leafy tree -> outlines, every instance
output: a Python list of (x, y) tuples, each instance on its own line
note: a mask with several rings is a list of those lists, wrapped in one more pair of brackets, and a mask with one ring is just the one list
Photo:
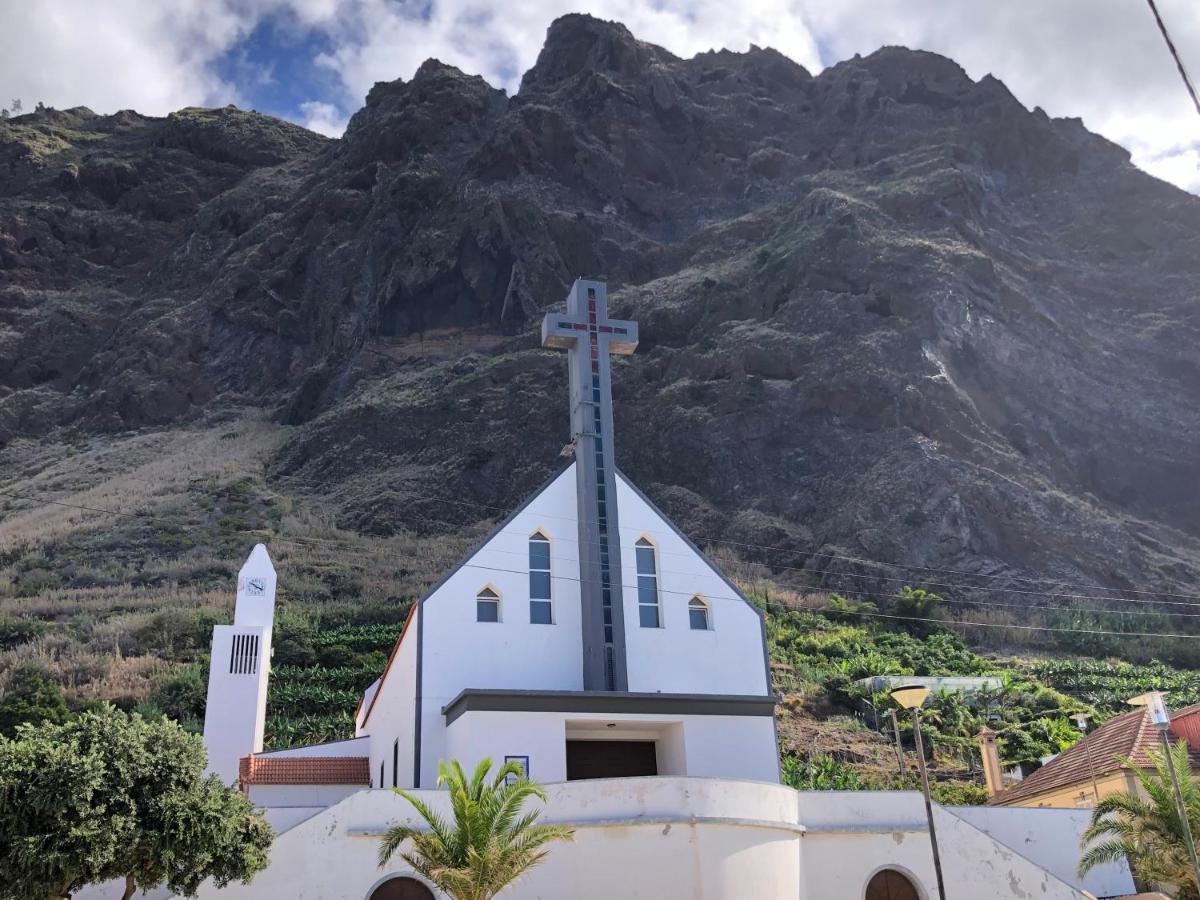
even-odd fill
[(18, 114), (22, 111), (23, 107), (22, 101), (18, 98), (14, 98), (11, 102), (11, 109), (14, 114)]
[[(399, 854), (413, 869), (455, 900), (489, 900), (547, 855), (546, 845), (553, 841), (573, 839), (573, 830), (564, 826), (536, 824), (541, 811), (520, 814), (526, 800), (535, 797), (545, 802), (546, 794), (540, 786), (524, 778), (517, 763), (507, 763), (488, 781), (491, 759), (482, 760), (469, 781), (457, 760), (439, 763), (438, 785), (449, 789), (453, 823), (447, 821), (417, 797), (401, 789), (393, 789), (408, 800), (429, 826), (428, 832), (404, 825), (393, 825), (384, 836), (379, 855), (380, 868), (384, 867), (406, 841), (413, 842), (410, 850)], [(516, 776), (514, 783), (508, 783), (509, 776)]]
[(892, 610), (893, 614), (908, 620), (902, 623), (903, 627), (911, 633), (918, 635), (928, 634), (939, 627), (928, 621), (920, 621), (940, 618), (940, 610), (937, 605), (944, 599), (938, 594), (921, 588), (915, 589), (906, 584), (894, 598)]
[[(1101, 799), (1094, 809), (1090, 825), (1082, 835), (1081, 844), (1084, 849), (1079, 868), (1081, 876), (1097, 865), (1127, 857), (1137, 877), (1146, 883), (1162, 883), (1178, 886), (1178, 900), (1197, 900), (1200, 896), (1183, 835), (1183, 825), (1165, 755), (1150, 753), (1156, 771), (1150, 772), (1123, 760), (1130, 766), (1146, 796), (1131, 792), (1114, 793)], [(1185, 775), (1179, 783), (1193, 834), (1200, 834), (1200, 789), (1194, 779)], [(1190, 765), (1187, 743), (1181, 740), (1172, 747), (1171, 752), (1177, 772), (1189, 773)]]
[(222, 784), (216, 776), (204, 777), (205, 754), (200, 739), (167, 720), (150, 721), (107, 706), (58, 725), (21, 726), (15, 739), (0, 738), (0, 873), (0, 898), (65, 898), (84, 886), (119, 878), (125, 880), (124, 900), (143, 890), (165, 883), (173, 894), (193, 895), (204, 880), (211, 877), (219, 887), (235, 880), (246, 881), (265, 866), (273, 832), (240, 792)]
[(62, 723), (70, 716), (61, 686), (47, 674), (36, 668), (26, 667), (13, 672), (10, 676), (8, 686), (0, 700), (0, 736), (10, 737), (15, 734), (18, 726), (26, 723), (39, 724), (44, 722)]

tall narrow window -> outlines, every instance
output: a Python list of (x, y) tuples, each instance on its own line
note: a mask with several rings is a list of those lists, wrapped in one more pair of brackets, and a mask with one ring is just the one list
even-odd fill
[(529, 569), (530, 623), (535, 624), (552, 624), (551, 561), (549, 539), (539, 530), (530, 537), (528, 547)]
[(398, 747), (399, 743), (398, 738), (394, 740), (392, 759), (393, 764), (392, 775), (392, 787), (398, 787), (398, 761), (399, 751)]
[(710, 630), (710, 626), (709, 609), (705, 601), (698, 597), (693, 597), (689, 602), (688, 610), (689, 614), (689, 622), (691, 630)]
[(652, 628), (660, 627), (661, 623), (659, 604), (656, 563), (654, 546), (644, 538), (640, 538), (635, 544), (636, 566), (638, 588), (639, 620), (641, 627)]
[(490, 588), (485, 587), (477, 594), (477, 622), (499, 623), (499, 611), (500, 599), (498, 594)]

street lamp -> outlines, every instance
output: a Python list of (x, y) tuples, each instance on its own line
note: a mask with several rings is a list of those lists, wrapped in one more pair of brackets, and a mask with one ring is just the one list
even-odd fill
[(890, 693), (891, 698), (902, 708), (911, 711), (915, 743), (920, 772), (938, 891), (939, 900), (946, 900), (946, 896), (935, 829), (927, 772), (919, 723), (919, 711), (930, 693), (929, 688), (922, 685), (909, 685), (893, 689)]
[(1083, 734), (1082, 744), (1083, 743), (1088, 763), (1095, 801), (1098, 805), (1099, 799), (1098, 790), (1094, 765), (1087, 734), (1089, 717), (1086, 713), (1080, 712), (1070, 716), (1071, 719), (1077, 723), (1079, 729)]
[(1200, 864), (1197, 860), (1197, 853), (1193, 837), (1187, 808), (1182, 793), (1172, 754), (1169, 736), (1170, 716), (1166, 706), (1163, 693), (1158, 691), (1150, 691), (1126, 701), (1131, 705), (1148, 707), (1152, 722), (1158, 731), (1175, 793), (1178, 810), (1182, 822), (1184, 835), (1193, 869), (1193, 876), (1198, 889), (1200, 889)]

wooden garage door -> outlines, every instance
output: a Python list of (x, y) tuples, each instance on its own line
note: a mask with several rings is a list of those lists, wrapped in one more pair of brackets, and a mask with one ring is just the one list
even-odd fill
[(567, 780), (657, 775), (655, 741), (637, 741), (567, 740)]

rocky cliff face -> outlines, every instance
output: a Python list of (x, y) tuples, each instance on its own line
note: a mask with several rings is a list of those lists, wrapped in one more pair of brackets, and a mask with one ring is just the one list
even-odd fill
[(620, 465), (694, 535), (775, 547), (772, 563), (807, 567), (820, 582), (869, 589), (874, 568), (823, 553), (998, 574), (1038, 573), (1081, 584), (1178, 590), (1200, 573), (1200, 302), (1200, 201), (1132, 168), (1124, 151), (1071, 121), (1028, 111), (994, 78), (974, 82), (949, 59), (896, 47), (841, 63), (816, 77), (771, 49), (677, 58), (611, 23), (570, 15), (553, 23), (538, 61), (513, 97), (432, 59), (411, 80), (377, 84), (338, 142), (251, 112), (191, 109), (157, 120), (131, 113), (37, 112), (0, 125), (0, 441), (63, 432), (165, 427), (230, 407), (259, 406), (296, 427), (272, 470), (281, 490), (324, 496), (347, 527), (369, 531), (453, 529), (515, 504), (554, 468), (566, 436), (565, 362), (537, 346), (537, 322), (581, 273), (608, 279), (615, 314), (639, 320), (643, 345), (615, 370)]

